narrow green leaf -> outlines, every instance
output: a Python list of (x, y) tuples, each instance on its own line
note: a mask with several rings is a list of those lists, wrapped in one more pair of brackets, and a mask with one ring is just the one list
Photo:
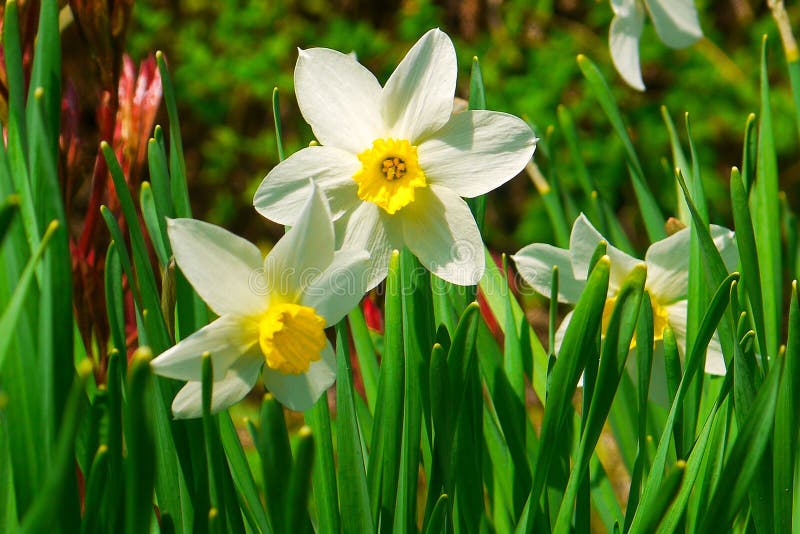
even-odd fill
[(709, 504), (700, 527), (701, 532), (716, 530), (726, 531), (731, 525), (750, 489), (751, 482), (761, 464), (761, 460), (767, 448), (771, 438), (777, 399), (785, 358), (783, 354), (779, 354), (772, 366), (768, 376), (758, 394), (745, 424), (740, 429), (714, 492), (709, 500)]
[(153, 245), (160, 265), (162, 269), (166, 268), (168, 264), (170, 255), (168, 240), (165, 229), (160, 223), (160, 218), (156, 208), (155, 202), (152, 190), (148, 182), (143, 182), (140, 191), (140, 206), (142, 214), (149, 237)]
[(765, 337), (767, 331), (765, 326), (763, 296), (761, 282), (761, 275), (756, 254), (757, 249), (750, 209), (748, 202), (746, 189), (738, 170), (734, 167), (731, 171), (730, 186), (731, 202), (742, 274), (741, 282), (748, 297), (754, 329), (758, 339), (758, 345), (764, 350), (768, 346)]
[[(682, 404), (688, 388), (696, 374), (703, 371), (706, 351), (713, 334), (725, 312), (729, 302), (731, 287), (738, 278), (738, 274), (734, 273), (728, 276), (717, 289), (699, 328), (697, 336), (689, 348), (683, 375), (662, 431), (658, 446), (639, 506), (632, 522), (631, 530), (636, 531), (644, 521), (643, 516), (659, 496), (672, 435), (677, 416), (682, 408)], [(691, 210), (692, 204), (688, 203)]]
[[(330, 414), (327, 395), (323, 394), (309, 411), (304, 414), (306, 422), (315, 437), (314, 456), (314, 467), (312, 471), (312, 485), (318, 518), (318, 530), (323, 533), (329, 533), (334, 534), (340, 532), (339, 505), (339, 499), (336, 478), (336, 469), (332, 439)], [(346, 353), (342, 359), (347, 359)]]
[(399, 472), (400, 450), (401, 440), (397, 437), (402, 435), (404, 396), (404, 374), (401, 291), (402, 284), (399, 259), (400, 253), (396, 251), (391, 256), (386, 286), (384, 352), (381, 367), (370, 451), (370, 460), (367, 473), (373, 516), (377, 518), (380, 512), (380, 523), (383, 529), (391, 529), (393, 525)]
[(0, 207), (0, 244), (1, 246), (9, 230), (11, 225), (14, 220), (16, 215), (19, 210), (20, 202), (18, 195), (10, 195), (3, 203)]
[(220, 525), (225, 525), (227, 518), (227, 509), (228, 505), (225, 501), (224, 479), (223, 466), (225, 462), (219, 439), (218, 429), (211, 413), (213, 389), (213, 362), (210, 352), (205, 352), (202, 356), (202, 380), (201, 384), (202, 390), (202, 421), (206, 456), (208, 464), (208, 488), (211, 507), (217, 510)]
[[(684, 176), (691, 177), (693, 176), (687, 159), (684, 152), (674, 124), (666, 107), (661, 105), (661, 114), (668, 131), (672, 156), (673, 168), (678, 168)], [(678, 198), (677, 212), (679, 220), (688, 226), (691, 224), (691, 217), (689, 213), (688, 208), (680, 193), (680, 188), (676, 181), (675, 185)]]
[[(724, 417), (716, 418), (717, 414), (726, 399), (731, 389), (732, 375), (728, 374), (713, 406), (707, 417), (687, 460), (683, 482), (672, 504), (667, 511), (659, 525), (659, 533), (675, 532), (679, 528), (684, 516), (688, 502), (693, 493), (698, 497), (698, 502), (703, 502), (701, 495), (704, 490), (703, 484), (715, 475), (712, 469), (715, 463), (713, 455), (716, 450), (712, 447), (709, 451), (709, 439), (712, 434), (712, 429), (716, 429), (715, 437), (720, 435), (719, 429), (725, 430), (726, 422)], [(694, 484), (700, 479), (700, 488)], [(669, 484), (666, 479), (662, 484)], [(643, 528), (642, 532), (649, 532)]]
[[(617, 295), (617, 300), (608, 323), (600, 357), (600, 363), (588, 408), (588, 414), (585, 418), (585, 427), (581, 436), (574, 464), (560, 508), (554, 529), (555, 533), (568, 533), (571, 528), (574, 504), (577, 497), (581, 481), (588, 471), (589, 462), (607, 418), (623, 372), (635, 331), (641, 305), (647, 272), (645, 264), (638, 264), (626, 278)], [(588, 382), (590, 378), (585, 376), (584, 380)], [(587, 390), (585, 381), (584, 387), (585, 395)]]
[(125, 439), (127, 450), (125, 466), (125, 533), (130, 534), (149, 532), (153, 517), (153, 497), (156, 473), (155, 444), (153, 425), (146, 399), (152, 394), (150, 359), (151, 354), (148, 348), (139, 348), (131, 360), (128, 377), (126, 415), (124, 419)]
[(750, 199), (759, 265), (762, 282), (764, 309), (764, 324), (766, 331), (766, 346), (761, 349), (765, 355), (773, 356), (777, 353), (780, 340), (782, 280), (782, 254), (780, 238), (780, 209), (778, 195), (778, 172), (772, 125), (769, 84), (767, 69), (767, 39), (764, 35), (761, 52), (761, 101), (758, 140), (758, 157), (756, 163), (756, 178)]
[(374, 346), (366, 322), (363, 311), (360, 306), (356, 306), (348, 315), (349, 324), (354, 343), (367, 401), (370, 410), (374, 413), (377, 393), (379, 369)]
[(3, 33), (3, 51), (8, 91), (8, 110), (9, 142), (10, 152), (19, 152), (18, 156), (22, 159), (27, 151), (27, 138), (25, 134), (25, 123), (24, 119), (25, 105), (25, 75), (23, 69), (23, 63), (20, 32), (19, 10), (17, 0), (8, 0), (5, 4), (4, 10)]
[(453, 415), (451, 458), (444, 460), (450, 462), (449, 471), (452, 476), (453, 490), (449, 493), (453, 495), (453, 522), (461, 527), (478, 524), (484, 516), (484, 496), (482, 480), (483, 447), (474, 437), (483, 435), (482, 424), (483, 418), (482, 399), (482, 389), (476, 351), (476, 340), (479, 322), (479, 305), (474, 302), (467, 306), (459, 322), (447, 358), (449, 391), (455, 396), (449, 402)]
[(649, 240), (655, 242), (664, 238), (665, 234), (663, 223), (665, 219), (655, 199), (646, 182), (642, 167), (626, 129), (620, 112), (607, 84), (599, 70), (585, 55), (579, 55), (577, 59), (580, 68), (599, 104), (609, 119), (613, 128), (623, 144), (628, 161), (628, 167), (637, 200), (643, 217)]
[[(665, 371), (668, 399), (670, 406), (675, 402), (680, 383), (682, 379), (683, 373), (678, 345), (674, 332), (671, 326), (667, 324), (664, 329), (663, 334), (663, 344)], [(683, 409), (676, 414), (673, 429), (673, 435), (676, 448), (676, 456), (682, 459), (683, 455), (684, 432)]]
[[(431, 292), (429, 284), (430, 278), (414, 255), (405, 248), (400, 257), (401, 266), (402, 288), (401, 294), (404, 360), (404, 403), (397, 504), (394, 527), (395, 531), (403, 532), (411, 530), (416, 523), (419, 466), (421, 453), (421, 434), (423, 422), (423, 406), (428, 414), (430, 402), (427, 389), (421, 386), (429, 383), (427, 375), (427, 358), (433, 344), (432, 324), (433, 320), (433, 309)], [(426, 429), (430, 428), (429, 415), (425, 422)]]
[(106, 441), (109, 456), (108, 465), (109, 475), (108, 482), (104, 489), (106, 500), (104, 510), (103, 522), (108, 530), (119, 531), (122, 527), (124, 486), (126, 482), (122, 476), (111, 476), (115, 473), (123, 473), (123, 388), (126, 372), (127, 355), (113, 348), (109, 354), (106, 383), (108, 394), (108, 423)]
[(191, 207), (189, 201), (186, 177), (186, 170), (174, 87), (166, 63), (166, 59), (161, 51), (156, 51), (156, 59), (162, 84), (164, 100), (167, 108), (169, 121), (169, 153), (170, 187), (175, 216), (186, 218), (191, 218)]
[(56, 221), (52, 221), (42, 237), (37, 248), (27, 263), (13, 294), (10, 301), (0, 317), (0, 370), (4, 367), (12, 342), (15, 337), (14, 333), (21, 313), (34, 277), (35, 271), (52, 237), (60, 225)]
[[(610, 269), (610, 259), (604, 255), (596, 264), (588, 278), (586, 286), (574, 310), (572, 319), (567, 328), (553, 371), (542, 423), (540, 438), (541, 443), (551, 443), (562, 433), (571, 409), (571, 400), (581, 373), (590, 354), (595, 348), (607, 292)], [(534, 464), (532, 489), (526, 505), (528, 521), (526, 525), (519, 525), (529, 532), (532, 527), (536, 509), (556, 453), (555, 448), (547, 446), (540, 448)]]
[(274, 531), (262, 504), (255, 481), (243, 449), (240, 439), (233, 422), (227, 412), (219, 413), (218, 420), (222, 443), (228, 463), (234, 485), (239, 496), (240, 505), (252, 528), (265, 534), (270, 534)]
[(448, 498), (446, 494), (442, 494), (437, 500), (432, 512), (428, 523), (424, 530), (425, 534), (437, 534), (444, 532), (446, 517), (448, 506)]
[(291, 474), (292, 462), (292, 457), (283, 409), (271, 394), (267, 393), (264, 397), (261, 409), (261, 423), (257, 447), (261, 460), (268, 516), (273, 527), (278, 532), (285, 532), (286, 489), (285, 485)]
[(336, 390), (337, 416), (336, 427), (339, 465), (338, 476), (340, 507), (342, 532), (375, 531), (373, 518), (371, 512), (365, 467), (361, 444), (362, 440), (353, 401), (354, 395), (346, 331), (343, 326), (337, 326), (337, 377)]
[[(43, 399), (43, 435), (39, 437), (46, 443), (50, 443), (59, 426), (70, 387), (70, 377), (73, 371), (74, 329), (72, 322), (62, 319), (73, 315), (72, 289), (73, 281), (68, 229), (58, 177), (58, 126), (60, 115), (60, 93), (56, 94), (55, 101), (40, 88), (31, 92), (28, 108), (30, 149), (29, 156), (29, 169), (38, 177), (34, 191), (41, 229), (55, 219), (60, 224), (53, 234), (49, 254), (45, 255), (39, 268), (40, 296), (39, 302), (38, 353), (41, 358), (38, 364), (39, 382)], [(45, 87), (51, 91), (60, 91), (60, 64), (57, 58), (42, 63), (42, 76), (48, 79)], [(39, 32), (52, 31), (57, 22), (57, 4), (48, 2), (42, 5)], [(37, 39), (37, 50), (43, 53), (59, 54), (59, 39), (50, 37)], [(63, 519), (65, 525), (77, 527), (79, 513), (68, 506)], [(70, 499), (77, 500), (75, 494), (67, 494)], [(34, 58), (34, 72), (37, 66)]]
[(105, 301), (111, 336), (112, 346), (118, 351), (126, 351), (126, 345), (123, 295), (122, 266), (116, 243), (113, 239), (107, 248), (104, 276)]
[(629, 490), (623, 531), (628, 532), (635, 511), (639, 503), (642, 481), (648, 460), (647, 436), (648, 398), (653, 363), (654, 327), (652, 304), (649, 293), (645, 292), (637, 325), (636, 334), (637, 401), (637, 439), (636, 458), (631, 476), (631, 484)]
[(662, 484), (658, 495), (648, 508), (643, 511), (640, 522), (633, 527), (630, 532), (635, 533), (648, 533), (653, 532), (659, 523), (678, 492), (681, 486), (684, 476), (686, 464), (683, 460), (679, 460), (671, 471), (668, 472)]
[[(480, 289), (491, 311), (501, 328), (504, 329), (506, 324), (506, 299), (502, 297), (507, 294), (507, 279), (494, 262), (490, 252), (485, 249), (486, 267), (484, 275), (480, 282)], [(526, 368), (526, 372), (538, 397), (543, 400), (546, 396), (548, 356), (537, 335), (528, 327), (529, 331), (526, 337), (530, 343), (530, 351), (532, 355), (531, 369)], [(527, 325), (524, 312), (515, 299), (511, 304), (512, 310), (516, 324)]]
[(52, 519), (55, 515), (63, 520), (77, 511), (64, 509), (75, 505), (74, 489), (69, 482), (74, 481), (75, 442), (82, 417), (87, 383), (92, 374), (92, 363), (88, 360), (83, 360), (77, 370), (77, 374), (72, 382), (66, 405), (63, 407), (64, 415), (55, 446), (48, 476), (24, 518), (20, 532), (47, 532), (52, 526)]
[(756, 114), (750, 113), (746, 119), (744, 136), (743, 141), (742, 168), (742, 179), (745, 190), (749, 196), (756, 176), (756, 165), (758, 149), (757, 124)]
[(155, 126), (154, 138), (151, 138), (148, 142), (148, 159), (150, 175), (150, 182), (152, 186), (154, 199), (161, 226), (165, 226), (164, 217), (174, 217), (174, 213), (170, 189), (170, 185), (169, 170), (166, 156), (161, 143), (155, 138), (163, 136), (161, 126)]
[[(468, 105), (470, 110), (482, 110), (486, 109), (486, 97), (480, 65), (477, 56), (473, 56), (469, 90), (469, 100)], [(486, 208), (486, 198), (484, 194), (477, 197), (466, 199), (478, 226), (479, 230), (483, 230)]]
[(103, 530), (100, 525), (102, 514), (107, 505), (106, 498), (106, 485), (110, 476), (109, 467), (109, 454), (107, 445), (100, 445), (96, 452), (92, 464), (89, 476), (87, 480), (85, 492), (85, 512), (82, 519), (81, 530), (82, 533), (89, 533), (100, 532)]
[(287, 527), (286, 532), (298, 533), (311, 531), (308, 511), (308, 500), (310, 489), (312, 467), (314, 462), (314, 441), (311, 429), (307, 426), (302, 426), (298, 432), (298, 440), (294, 461), (286, 490), (286, 505), (284, 523)]
[[(171, 345), (167, 327), (161, 312), (160, 299), (146, 246), (130, 191), (122, 170), (114, 152), (108, 143), (102, 141), (101, 149), (107, 163), (130, 235), (133, 260), (136, 271), (136, 281), (139, 287), (141, 296), (142, 313), (149, 342), (155, 352), (160, 353)], [(125, 242), (118, 239), (118, 243)]]
[(788, 337), (785, 354), (785, 366), (777, 400), (773, 444), (773, 493), (774, 511), (773, 532), (792, 532), (792, 509), (795, 491), (793, 480), (796, 463), (800, 463), (798, 455), (798, 429), (796, 423), (800, 414), (800, 308), (798, 304), (797, 282), (793, 281), (788, 322)]
[(0, 528), (8, 532), (13, 533), (17, 532), (19, 527), (15, 493), (14, 488), (14, 464), (12, 463), (10, 442), (9, 437), (9, 426), (6, 415), (7, 397), (0, 400)]

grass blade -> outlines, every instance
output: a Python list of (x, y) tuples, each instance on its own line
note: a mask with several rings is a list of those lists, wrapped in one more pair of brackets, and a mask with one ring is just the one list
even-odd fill
[(655, 199), (646, 182), (642, 167), (626, 129), (620, 112), (607, 84), (599, 70), (585, 55), (579, 55), (577, 59), (580, 68), (599, 104), (609, 119), (613, 128), (623, 144), (628, 161), (628, 167), (635, 193), (645, 225), (650, 242), (655, 242), (664, 238), (665, 234), (663, 223), (665, 219)]
[[(585, 476), (589, 467), (589, 462), (607, 418), (621, 378), (630, 349), (639, 315), (647, 272), (644, 264), (638, 264), (626, 278), (617, 295), (617, 300), (609, 320), (600, 356), (600, 363), (581, 437), (574, 463), (553, 531), (560, 534), (570, 532), (574, 504), (577, 497), (581, 481)], [(584, 394), (588, 394), (585, 386)]]
[[(316, 436), (314, 450), (315, 456), (312, 474), (312, 485), (314, 493), (314, 499), (317, 511), (319, 531), (325, 533), (338, 533), (340, 529), (339, 508), (339, 499), (336, 478), (336, 470), (331, 430), (330, 414), (327, 395), (322, 395), (312, 408), (305, 413), (306, 424), (311, 428), (312, 434)], [(342, 358), (347, 359), (346, 353)]]
[(780, 214), (777, 161), (775, 150), (770, 104), (770, 92), (767, 71), (767, 39), (764, 35), (761, 52), (761, 103), (758, 139), (758, 155), (756, 163), (756, 178), (750, 200), (754, 226), (764, 302), (764, 323), (766, 334), (766, 346), (762, 347), (764, 356), (773, 356), (777, 354), (780, 340), (782, 280), (782, 254), (780, 238)]
[[(572, 319), (567, 328), (553, 371), (542, 423), (540, 443), (552, 443), (562, 431), (572, 408), (571, 400), (581, 373), (585, 366), (590, 353), (594, 351), (607, 292), (610, 269), (610, 259), (604, 255), (596, 264), (589, 276), (586, 286), (575, 308)], [(528, 518), (527, 524), (518, 526), (529, 532), (534, 526), (535, 512), (556, 453), (555, 447), (541, 447), (534, 463), (532, 488), (525, 507), (529, 512), (523, 511), (523, 516)]]
[(726, 531), (731, 525), (751, 487), (751, 482), (761, 464), (762, 457), (768, 446), (771, 437), (778, 394), (785, 358), (781, 353), (772, 366), (768, 376), (758, 394), (744, 426), (741, 427), (715, 490), (710, 499), (708, 508), (698, 531), (707, 532), (714, 530)]
[[(649, 476), (638, 508), (631, 525), (631, 530), (636, 531), (644, 521), (642, 517), (659, 496), (672, 435), (677, 416), (682, 407), (687, 390), (696, 374), (702, 371), (704, 367), (706, 350), (713, 334), (728, 306), (732, 286), (738, 278), (738, 274), (734, 273), (728, 276), (717, 289), (702, 321), (697, 336), (688, 351), (684, 372), (679, 385), (660, 438)], [(690, 210), (693, 204), (689, 203)]]
[(155, 451), (155, 442), (152, 422), (146, 399), (152, 394), (151, 389), (150, 350), (141, 347), (131, 361), (128, 379), (128, 389), (125, 423), (125, 442), (127, 446), (127, 456), (125, 464), (125, 479), (126, 483), (125, 502), (125, 533), (130, 534), (149, 532), (153, 517), (153, 498), (156, 472)]
[(298, 533), (303, 532), (311, 532), (311, 527), (308, 512), (308, 499), (310, 490), (311, 474), (314, 456), (314, 441), (311, 429), (307, 426), (302, 426), (298, 432), (298, 441), (290, 477), (288, 483), (284, 524), (288, 526), (286, 532)]
[(48, 227), (41, 239), (37, 248), (25, 267), (10, 301), (0, 317), (0, 370), (4, 367), (8, 352), (14, 338), (14, 332), (35, 275), (35, 271), (52, 237), (60, 225), (54, 220)]
[(400, 440), (396, 438), (402, 435), (404, 378), (401, 290), (400, 253), (393, 251), (390, 261), (386, 289), (384, 351), (381, 367), (370, 451), (370, 460), (367, 473), (373, 516), (377, 518), (380, 512), (380, 523), (386, 531), (392, 528), (396, 501), (400, 455)]
[(800, 462), (798, 455), (798, 432), (796, 423), (800, 414), (800, 308), (798, 304), (797, 281), (793, 282), (788, 321), (789, 327), (785, 356), (785, 366), (779, 390), (775, 415), (775, 422), (773, 444), (773, 487), (774, 517), (773, 526), (774, 532), (792, 532), (792, 509), (794, 497), (794, 489), (793, 478), (796, 464)]
[[(72, 383), (67, 402), (64, 408), (64, 415), (57, 439), (48, 476), (24, 518), (20, 532), (45, 532), (52, 528), (52, 517), (57, 516), (61, 521), (77, 512), (77, 510), (65, 510), (64, 507), (71, 507), (75, 505), (74, 487), (69, 483), (74, 480), (75, 442), (85, 405), (86, 385), (92, 374), (92, 366), (90, 360), (83, 360)], [(60, 524), (66, 528), (77, 528), (77, 523), (73, 525)]]
[(375, 531), (374, 522), (371, 510), (364, 461), (361, 444), (362, 440), (353, 400), (354, 392), (352, 382), (352, 372), (348, 356), (346, 331), (343, 326), (337, 326), (337, 379), (336, 388), (337, 410), (337, 423), (336, 428), (339, 459), (338, 484), (342, 490), (339, 494), (342, 532)]

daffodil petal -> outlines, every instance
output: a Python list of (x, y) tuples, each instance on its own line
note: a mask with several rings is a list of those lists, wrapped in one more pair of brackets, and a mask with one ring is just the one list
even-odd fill
[[(559, 325), (554, 335), (554, 347), (550, 348), (552, 353), (558, 355), (568, 326), (573, 316), (574, 311), (569, 311), (565, 316), (562, 321)], [(582, 376), (579, 385), (582, 388), (583, 380)]]
[(536, 143), (536, 137), (525, 122), (514, 116), (503, 113), (479, 110), (463, 112), (455, 115), (439, 130), (420, 144), (418, 148), (419, 159), (429, 183), (445, 186), (464, 197), (475, 197), (486, 193), (500, 186), (518, 174), (532, 157)]
[(259, 274), (262, 262), (261, 253), (255, 245), (218, 226), (192, 219), (169, 219), (167, 223), (167, 230), (174, 255), (180, 269), (197, 292), (216, 314), (221, 315), (229, 314), (246, 315), (258, 314), (266, 308), (266, 296), (254, 290), (252, 284), (253, 278)]
[(380, 110), (381, 86), (375, 77), (352, 56), (325, 48), (300, 49), (294, 75), (295, 90), (300, 111), (321, 144), (334, 146), (356, 154), (368, 147), (375, 138), (381, 137), (382, 120)]
[(399, 233), (390, 231), (393, 217), (383, 214), (381, 209), (373, 203), (364, 202), (337, 222), (337, 249), (364, 250), (369, 251), (370, 259), (365, 276), (365, 292), (373, 288), (387, 277), (390, 256), (393, 249), (393, 242), (398, 238), (390, 239), (390, 234)]
[[(237, 403), (251, 391), (257, 380), (260, 369), (265, 362), (258, 352), (254, 351), (240, 359), (235, 366), (228, 369), (223, 378), (213, 382), (211, 408), (211, 413), (216, 413)], [(179, 391), (172, 403), (172, 412), (176, 419), (194, 418), (202, 416), (202, 381), (190, 381)]]
[(264, 282), (267, 292), (288, 297), (292, 300), (300, 295), (308, 284), (323, 273), (333, 261), (335, 239), (331, 215), (327, 204), (318, 188), (312, 183), (309, 195), (295, 225), (277, 242), (264, 261)]
[[(576, 279), (586, 279), (592, 257), (596, 248), (601, 241), (609, 241), (594, 228), (585, 215), (581, 213), (573, 225), (570, 240), (570, 251), (572, 262), (573, 273)], [(624, 279), (636, 265), (642, 262), (628, 255), (620, 250), (608, 244), (607, 253), (611, 261), (611, 267), (609, 285), (609, 295), (614, 294), (621, 286)]]
[(683, 48), (689, 46), (701, 38), (703, 34), (700, 25), (697, 11), (693, 0), (644, 0), (649, 12), (657, 33), (662, 41), (671, 48)]
[(152, 360), (151, 365), (156, 374), (167, 377), (182, 380), (200, 380), (202, 376), (202, 353), (209, 352), (212, 358), (215, 380), (222, 378), (230, 367), (244, 354), (248, 352), (258, 341), (258, 323), (254, 320), (232, 315), (224, 315), (184, 339)]
[(253, 204), (256, 210), (266, 218), (285, 225), (294, 225), (310, 195), (310, 183), (309, 178), (313, 179), (328, 199), (333, 218), (337, 219), (358, 202), (357, 186), (352, 177), (361, 167), (358, 157), (348, 152), (331, 146), (315, 146), (302, 149), (280, 163), (269, 172), (255, 193)]
[(367, 278), (370, 256), (366, 251), (346, 249), (336, 252), (332, 263), (321, 275), (310, 283), (301, 297), (301, 304), (314, 308), (316, 312), (326, 320), (326, 326), (331, 326), (337, 323), (349, 312), (355, 307), (366, 292)]
[(735, 237), (735, 232), (725, 227), (711, 224), (710, 227), (710, 232), (716, 247), (719, 251), (728, 272), (733, 272), (737, 267), (739, 260), (739, 256), (738, 249)]
[(609, 41), (612, 60), (617, 70), (628, 85), (643, 92), (645, 88), (642, 78), (639, 54), (639, 39), (642, 32), (644, 20), (644, 9), (637, 0), (611, 0), (611, 4), (615, 14), (609, 29)]
[[(682, 300), (665, 307), (669, 323), (673, 331), (681, 356), (685, 357), (688, 349), (687, 342), (688, 300)], [(725, 359), (721, 349), (718, 333), (714, 332), (707, 349), (705, 365), (704, 369), (706, 373), (716, 375), (726, 375)]]
[(276, 399), (289, 409), (297, 411), (305, 411), (311, 408), (324, 392), (334, 383), (336, 375), (336, 364), (333, 349), (327, 340), (319, 361), (312, 362), (307, 372), (297, 375), (287, 374), (265, 367), (262, 376), (266, 388), (274, 395)]
[(724, 355), (722, 350), (718, 332), (715, 332), (710, 341), (707, 351), (705, 366), (705, 372), (712, 375), (723, 376), (727, 374), (727, 370)]
[(459, 285), (476, 285), (484, 273), (485, 259), (483, 243), (472, 213), (464, 200), (448, 188), (432, 185), (417, 190), (415, 201), (404, 208), (400, 213), (403, 229), (403, 239), (410, 250), (430, 272), (447, 281)]
[(651, 245), (646, 252), (645, 259), (648, 269), (646, 286), (652, 296), (662, 303), (668, 303), (686, 298), (688, 289), (688, 276), (691, 232), (690, 228), (684, 228), (676, 233)]
[(406, 55), (390, 77), (385, 86), (381, 95), (381, 110), (385, 126), (390, 133), (390, 137), (409, 140), (413, 145), (418, 140), (442, 127), (449, 120), (453, 107), (453, 99), (456, 85), (457, 65), (455, 49), (449, 37), (438, 29), (432, 29), (422, 36)]
[(547, 244), (535, 243), (525, 247), (512, 257), (519, 273), (525, 281), (539, 293), (550, 298), (552, 284), (553, 266), (558, 267), (558, 301), (573, 304), (577, 302), (584, 288), (585, 280), (576, 280), (573, 274), (570, 255), (568, 251)]
[[(686, 298), (688, 287), (688, 277), (691, 231), (688, 227), (670, 236), (651, 245), (646, 254), (645, 259), (648, 268), (647, 279), (647, 287), (652, 295), (663, 303), (668, 303)], [(722, 226), (711, 225), (710, 230), (712, 238), (722, 257), (725, 265), (729, 272), (735, 268), (738, 262), (738, 250), (736, 245), (734, 232)]]

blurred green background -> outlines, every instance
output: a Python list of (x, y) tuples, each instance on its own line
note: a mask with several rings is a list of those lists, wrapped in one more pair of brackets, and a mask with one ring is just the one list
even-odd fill
[[(490, 109), (514, 113), (528, 120), (542, 138), (550, 125), (556, 125), (545, 148), (542, 143), (534, 156), (550, 180), (556, 180), (581, 208), (586, 203), (573, 177), (574, 168), (557, 127), (556, 110), (561, 103), (572, 113), (579, 131), (583, 158), (591, 174), (613, 206), (635, 244), (643, 248), (647, 245), (628, 177), (622, 147), (583, 80), (574, 58), (583, 53), (599, 65), (619, 103), (650, 183), (666, 215), (675, 215), (675, 192), (670, 169), (668, 139), (659, 108), (666, 105), (684, 140), (683, 112), (689, 113), (714, 221), (730, 224), (727, 185), (731, 165), (741, 165), (742, 135), (747, 114), (758, 110), (758, 61), (762, 34), (770, 35), (770, 71), (775, 134), (782, 172), (781, 187), (790, 197), (798, 194), (797, 136), (782, 48), (765, 2), (730, 0), (696, 2), (706, 38), (687, 50), (672, 50), (661, 44), (648, 20), (640, 47), (646, 94), (627, 87), (611, 66), (606, 33), (613, 13), (607, 0), (399, 0), (380, 2), (361, 0), (252, 1), (240, 0), (141, 0), (136, 3), (127, 47), (136, 60), (160, 48), (167, 54), (178, 95), (192, 199), (197, 215), (258, 241), (273, 241), (283, 228), (264, 221), (251, 208), (252, 193), (278, 160), (270, 101), (273, 87), (279, 87), (286, 154), (307, 145), (313, 135), (299, 114), (293, 91), (293, 70), (298, 47), (322, 46), (355, 53), (383, 82), (416, 39), (431, 27), (439, 26), (454, 39), (459, 61), (458, 96), (466, 97), (472, 56), (480, 58)], [(519, 176), (488, 197), (486, 240), (492, 249), (511, 253), (531, 241), (552, 241), (553, 235), (541, 199), (527, 176)], [(792, 19), (797, 21), (800, 11), (790, 8)]]

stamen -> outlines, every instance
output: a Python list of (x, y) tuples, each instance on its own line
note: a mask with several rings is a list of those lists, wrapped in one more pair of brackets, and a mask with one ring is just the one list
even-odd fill
[(325, 320), (317, 314), (313, 308), (290, 303), (282, 303), (271, 306), (259, 325), (259, 342), (267, 364), (272, 369), (288, 374), (300, 374), (308, 371), (311, 362), (319, 360), (326, 341), (324, 332)]
[(352, 178), (358, 185), (358, 195), (362, 200), (371, 202), (379, 206), (389, 214), (393, 214), (415, 200), (415, 188), (427, 187), (427, 180), (418, 160), (417, 147), (412, 145), (407, 140), (387, 139), (375, 139), (372, 147), (360, 153), (358, 157), (363, 166)]
[(390, 157), (383, 160), (382, 165), (382, 172), (386, 180), (391, 181), (402, 179), (406, 173), (406, 164), (404, 160), (398, 157)]

